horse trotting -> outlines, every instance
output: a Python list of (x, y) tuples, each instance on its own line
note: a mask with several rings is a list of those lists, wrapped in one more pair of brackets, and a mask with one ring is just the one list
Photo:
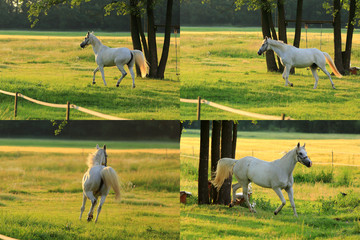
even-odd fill
[(116, 200), (121, 200), (120, 186), (118, 178), (116, 173), (114, 169), (106, 166), (107, 162), (106, 145), (101, 149), (97, 144), (97, 151), (94, 153), (89, 155), (88, 160), (88, 165), (89, 169), (84, 175), (82, 180), (83, 196), (83, 203), (81, 209), (80, 220), (85, 209), (85, 204), (88, 197), (92, 204), (88, 216), (87, 221), (91, 221), (93, 218), (93, 214), (94, 208), (100, 195), (101, 199), (97, 210), (97, 214), (95, 222), (97, 222), (102, 206), (103, 205), (111, 187), (114, 191)]
[(141, 73), (141, 77), (144, 78), (146, 77), (148, 65), (142, 52), (138, 50), (130, 50), (127, 48), (110, 48), (102, 44), (98, 38), (92, 33), (88, 32), (84, 40), (80, 45), (83, 48), (90, 44), (92, 45), (95, 56), (95, 59), (98, 66), (93, 72), (93, 84), (95, 84), (95, 76), (96, 72), (100, 70), (105, 87), (107, 85), (105, 80), (104, 71), (104, 67), (116, 66), (122, 74), (116, 85), (118, 87), (122, 80), (127, 74), (124, 68), (124, 64), (128, 66), (133, 82), (132, 88), (135, 88), (135, 75), (133, 69), (135, 63), (139, 66)]
[(286, 202), (281, 190), (284, 189), (288, 194), (291, 205), (295, 216), (297, 216), (293, 195), (293, 189), (292, 187), (294, 182), (292, 173), (297, 162), (299, 162), (307, 167), (311, 167), (312, 163), (305, 150), (305, 144), (301, 148), (299, 142), (296, 147), (280, 159), (270, 162), (265, 161), (252, 157), (247, 157), (237, 160), (229, 158), (224, 158), (218, 161), (215, 180), (212, 182), (215, 188), (219, 191), (224, 182), (224, 180), (233, 174), (239, 182), (233, 185), (233, 201), (230, 206), (232, 206), (236, 201), (236, 190), (241, 187), (243, 188), (243, 194), (245, 201), (251, 212), (256, 212), (251, 206), (248, 199), (248, 185), (251, 181), (262, 187), (271, 188), (276, 192), (282, 203), (274, 212), (275, 215), (279, 213)]
[(319, 78), (316, 71), (317, 68), (320, 68), (329, 78), (333, 88), (335, 89), (335, 87), (330, 74), (326, 69), (326, 63), (328, 63), (331, 68), (333, 72), (337, 77), (341, 78), (342, 76), (338, 71), (333, 61), (328, 53), (319, 50), (315, 48), (307, 49), (302, 49), (286, 44), (281, 41), (273, 40), (266, 37), (263, 42), (258, 52), (259, 56), (268, 50), (273, 50), (280, 57), (282, 62), (284, 66), (284, 71), (282, 76), (285, 81), (285, 86), (293, 86), (293, 84), (288, 81), (289, 74), (292, 67), (303, 68), (310, 67), (310, 68), (315, 79), (314, 89), (318, 88), (317, 87), (318, 81)]

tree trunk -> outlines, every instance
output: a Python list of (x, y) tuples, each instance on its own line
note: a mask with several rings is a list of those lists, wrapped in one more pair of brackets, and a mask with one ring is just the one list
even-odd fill
[(341, 30), (341, 14), (340, 16), (341, 5), (340, 0), (334, 0), (333, 4), (334, 8), (334, 21), (333, 25), (334, 29), (334, 50), (335, 54), (334, 61), (336, 67), (341, 74), (344, 74), (344, 71), (342, 57), (342, 49)]
[[(263, 38), (267, 37), (271, 38), (270, 27), (268, 12), (271, 9), (269, 9), (267, 0), (262, 0), (261, 9), (261, 20), (262, 28)], [(266, 57), (267, 71), (271, 72), (278, 71), (278, 68), (276, 64), (274, 52), (271, 50), (267, 51), (266, 52)]]
[[(221, 147), (221, 158), (223, 158), (227, 157), (231, 158), (232, 154), (232, 137), (233, 125), (232, 127), (233, 122), (231, 121), (224, 121), (226, 120), (222, 121), (222, 126)], [(223, 204), (227, 205), (230, 204), (231, 200), (232, 177), (233, 176), (231, 176), (225, 180), (218, 194), (219, 194), (218, 200), (217, 203), (219, 204)]]
[[(278, 34), (279, 40), (281, 40), (285, 43), (287, 43), (286, 24), (285, 19), (285, 15), (284, 0), (279, 0), (277, 1), (278, 13)], [(279, 72), (283, 72), (284, 71), (284, 67), (280, 61), (279, 62)]]
[(153, 78), (156, 78), (157, 74), (158, 62), (157, 52), (156, 39), (156, 33), (155, 24), (154, 11), (153, 6), (154, 8), (154, 0), (147, 0), (147, 9), (148, 29), (148, 35), (149, 55), (149, 60), (148, 58), (150, 70), (149, 71), (149, 76)]
[[(140, 35), (138, 26), (137, 21), (137, 14), (138, 14), (137, 10), (132, 10), (130, 14), (130, 25), (131, 35), (133, 46), (133, 48), (138, 50), (142, 51), (142, 48), (140, 39)], [(137, 1), (138, 0), (130, 0), (130, 5), (132, 8), (133, 9), (136, 7)], [(139, 68), (136, 64), (136, 70), (137, 76), (141, 76), (141, 73)]]
[(209, 204), (208, 178), (208, 174), (209, 146), (209, 121), (207, 120), (202, 120), (201, 123), (200, 149), (199, 169), (198, 186), (198, 204)]
[(149, 59), (149, 53), (147, 41), (144, 33), (144, 29), (142, 27), (141, 18), (139, 15), (137, 18), (137, 23), (141, 39), (142, 45), (143, 45), (144, 53), (146, 59)]
[(231, 157), (235, 159), (236, 152), (236, 148), (237, 134), (237, 123), (234, 123), (233, 125), (233, 129), (232, 144), (232, 155)]
[[(220, 146), (221, 126), (221, 121), (214, 121), (216, 120), (212, 121), (212, 128), (211, 147), (211, 180), (215, 178), (214, 172), (215, 174), (216, 170), (217, 164), (220, 158)], [(213, 185), (211, 188), (211, 194), (210, 194), (212, 201), (212, 203), (216, 203), (216, 202), (218, 198), (218, 193), (214, 187)]]
[(356, 8), (356, 0), (350, 0), (349, 18), (347, 32), (346, 44), (345, 51), (343, 55), (343, 66), (344, 70), (349, 71), (350, 67), (351, 53), (352, 46), (352, 42), (354, 27), (354, 20)]
[(169, 52), (170, 45), (171, 31), (172, 10), (173, 6), (173, 0), (168, 0), (167, 3), (166, 17), (165, 30), (164, 42), (163, 47), (161, 59), (159, 65), (157, 72), (157, 78), (163, 79)]
[(303, 0), (298, 0), (297, 3), (296, 21), (295, 26), (295, 34), (293, 46), (299, 48), (300, 44), (301, 36), (301, 28), (302, 22), (301, 24), (302, 18), (302, 14)]

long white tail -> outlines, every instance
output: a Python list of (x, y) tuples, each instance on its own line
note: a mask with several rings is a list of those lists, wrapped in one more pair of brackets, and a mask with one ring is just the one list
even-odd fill
[(141, 77), (144, 78), (145, 78), (147, 74), (148, 64), (145, 58), (143, 53), (139, 50), (131, 50), (131, 51), (134, 55), (136, 64), (139, 66), (141, 73)]
[(212, 183), (217, 190), (218, 192), (226, 179), (231, 176), (233, 172), (233, 168), (237, 160), (229, 158), (223, 158), (218, 161), (216, 172), (216, 176)]
[(121, 200), (120, 186), (118, 178), (116, 173), (114, 169), (110, 167), (106, 167), (100, 172), (102, 179), (103, 177), (106, 186), (110, 187), (114, 190), (115, 194), (115, 199), (117, 200)]
[(332, 59), (328, 53), (324, 52), (323, 53), (324, 55), (327, 63), (328, 63), (333, 72), (338, 78), (342, 78), (342, 76), (337, 69)]

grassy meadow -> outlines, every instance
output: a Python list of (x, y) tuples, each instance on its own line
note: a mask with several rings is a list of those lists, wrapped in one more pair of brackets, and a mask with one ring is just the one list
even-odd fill
[[(1, 89), (10, 92), (19, 92), (34, 99), (52, 103), (64, 104), (68, 101), (73, 104), (106, 114), (129, 119), (179, 119), (179, 80), (176, 74), (175, 39), (172, 37), (166, 72), (163, 80), (135, 77), (136, 88), (132, 90), (132, 80), (127, 68), (128, 75), (123, 80), (119, 88), (114, 87), (121, 74), (116, 67), (105, 68), (105, 77), (108, 87), (104, 86), (100, 72), (96, 73), (96, 85), (92, 85), (93, 70), (97, 67), (91, 45), (81, 50), (80, 45), (85, 36), (86, 32), (0, 31), (0, 80), (2, 84)], [(65, 119), (65, 110), (38, 105), (20, 98), (18, 104), (18, 115), (16, 119)], [(94, 33), (106, 45), (110, 47), (126, 47), (132, 49), (130, 33)], [(14, 97), (0, 94), (0, 119), (14, 119)], [(98, 118), (72, 109), (70, 119), (98, 119)], [(163, 41), (163, 36), (157, 38), (159, 55), (161, 52)]]
[[(250, 213), (247, 207), (238, 206), (230, 209), (226, 206), (208, 205), (197, 205), (197, 183), (199, 144), (199, 134), (196, 138), (194, 133), (185, 132), (181, 139), (180, 176), (180, 189), (191, 192), (193, 196), (189, 198), (187, 204), (181, 204), (181, 218), (180, 223), (181, 239), (268, 239), (358, 239), (360, 235), (360, 169), (359, 150), (360, 142), (359, 137), (339, 134), (330, 134), (327, 139), (325, 134), (307, 134), (296, 139), (295, 135), (284, 133), (282, 138), (276, 139), (278, 133), (249, 133), (238, 132), (236, 159), (247, 156), (253, 156), (267, 161), (271, 161), (282, 157), (285, 152), (294, 148), (299, 138), (306, 143), (306, 150), (314, 165), (310, 169), (298, 163), (293, 173), (294, 177), (294, 200), (299, 217), (295, 218), (286, 192), (283, 191), (287, 203), (277, 217), (272, 212), (282, 203), (272, 189), (268, 189), (252, 184), (253, 193), (250, 200), (251, 204), (255, 201), (257, 213)], [(332, 150), (334, 154), (334, 166), (331, 165), (332, 157)], [(359, 166), (346, 166), (342, 164), (357, 165)], [(343, 196), (340, 192), (348, 194)]]
[(114, 194), (112, 189), (102, 209), (97, 224), (87, 222), (86, 218), (91, 204), (88, 200), (86, 206), (82, 220), (78, 221), (82, 202), (81, 178), (87, 169), (86, 162), (88, 153), (92, 153), (94, 149), (80, 149), (78, 153), (62, 150), (58, 152), (23, 152), (19, 151), (9, 152), (1, 152), (0, 159), (0, 179), (2, 183), (0, 187), (0, 234), (20, 239), (165, 239), (179, 239), (179, 205), (178, 201), (179, 183), (179, 154), (165, 151), (157, 153), (132, 151), (124, 152), (108, 151), (108, 165), (114, 168), (117, 172), (122, 185), (122, 201), (117, 203), (114, 199)]
[[(358, 93), (360, 89), (359, 76), (346, 76), (342, 78), (332, 77), (337, 90), (333, 90), (329, 80), (323, 72), (319, 72), (319, 81), (317, 90), (312, 89), (315, 81), (310, 70), (305, 69), (296, 69), (296, 75), (289, 75), (289, 81), (293, 83), (294, 87), (285, 87), (285, 82), (282, 78), (281, 73), (267, 73), (265, 57), (256, 55), (262, 43), (262, 36), (261, 29), (255, 28), (183, 27), (181, 35), (181, 57), (182, 71), (180, 93), (181, 98), (192, 99), (202, 98), (213, 102), (237, 109), (258, 113), (277, 116), (284, 114), (298, 120), (356, 119), (360, 117)], [(220, 110), (202, 103), (201, 119), (232, 119), (245, 120), (250, 118)], [(333, 32), (323, 28), (321, 50), (327, 52), (334, 58), (333, 41)], [(360, 31), (355, 31), (353, 38), (353, 51), (351, 61), (352, 66), (360, 67)], [(181, 119), (196, 119), (196, 104), (180, 103)], [(320, 29), (310, 29), (307, 35), (308, 39), (307, 48), (320, 48)], [(306, 48), (306, 37), (304, 28), (301, 35), (301, 48)], [(294, 32), (289, 28), (288, 35), (288, 42), (293, 43)], [(346, 39), (344, 33), (341, 39)]]

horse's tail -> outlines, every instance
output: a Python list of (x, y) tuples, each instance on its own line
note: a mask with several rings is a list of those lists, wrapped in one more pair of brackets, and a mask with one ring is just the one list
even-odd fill
[(114, 169), (110, 167), (105, 167), (100, 173), (102, 178), (104, 181), (106, 186), (110, 187), (114, 190), (115, 194), (115, 198), (116, 200), (120, 200), (121, 199), (120, 186), (119, 182), (118, 177)]
[(324, 55), (327, 63), (328, 63), (333, 72), (338, 78), (342, 78), (342, 76), (337, 69), (332, 59), (328, 53), (324, 52), (323, 53)]
[(233, 171), (233, 167), (235, 164), (237, 160), (229, 158), (223, 158), (218, 161), (216, 172), (215, 171), (216, 176), (212, 183), (217, 190), (218, 192), (226, 179), (232, 175)]
[(143, 53), (139, 50), (131, 50), (131, 51), (134, 55), (136, 64), (139, 66), (141, 73), (141, 77), (144, 78), (145, 78), (147, 74), (148, 64), (145, 58)]

